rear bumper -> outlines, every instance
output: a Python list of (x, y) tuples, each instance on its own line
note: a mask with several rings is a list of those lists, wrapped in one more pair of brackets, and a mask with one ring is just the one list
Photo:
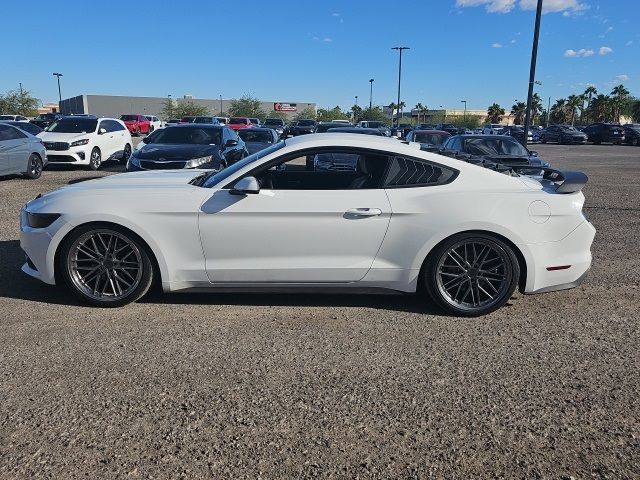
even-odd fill
[[(596, 230), (589, 222), (585, 220), (561, 241), (526, 245), (534, 261), (528, 264), (527, 281), (523, 294), (533, 294), (572, 288), (581, 284), (592, 263), (591, 246), (594, 239)], [(569, 268), (557, 270), (548, 270), (549, 267), (557, 267), (560, 266), (569, 266)]]

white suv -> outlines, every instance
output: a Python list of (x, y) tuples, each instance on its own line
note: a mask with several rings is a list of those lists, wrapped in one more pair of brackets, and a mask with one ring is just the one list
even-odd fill
[(488, 124), (484, 126), (482, 134), (491, 134), (491, 135), (495, 134), (499, 134), (503, 131), (504, 125), (496, 124)]
[(92, 170), (97, 170), (103, 161), (117, 159), (122, 162), (126, 162), (131, 154), (132, 139), (129, 131), (122, 121), (111, 118), (99, 118), (88, 116), (74, 116), (70, 117), (64, 117), (51, 124), (45, 131), (38, 134), (45, 146), (50, 164), (62, 164), (83, 165)]
[(145, 115), (145, 119), (146, 118), (149, 120), (150, 124), (149, 133), (153, 131), (158, 129), (163, 128), (163, 126), (162, 122), (157, 116)]

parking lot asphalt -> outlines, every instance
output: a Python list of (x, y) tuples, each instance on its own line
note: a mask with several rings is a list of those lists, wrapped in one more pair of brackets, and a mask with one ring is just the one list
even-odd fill
[[(640, 258), (640, 148), (620, 146), (577, 146), (537, 145), (532, 148), (558, 168), (584, 170), (588, 175), (586, 213), (597, 229), (592, 270), (583, 285), (572, 290), (534, 296), (516, 295), (505, 308), (483, 318), (463, 319), (444, 316), (428, 304), (410, 296), (203, 294), (152, 294), (140, 302), (118, 310), (89, 308), (78, 304), (64, 289), (43, 285), (18, 271), (23, 259), (18, 240), (20, 206), (37, 194), (93, 173), (58, 168), (46, 171), (39, 181), (0, 178), (0, 478), (391, 478), (640, 478), (640, 340), (638, 321)], [(122, 168), (105, 165), (102, 176)]]

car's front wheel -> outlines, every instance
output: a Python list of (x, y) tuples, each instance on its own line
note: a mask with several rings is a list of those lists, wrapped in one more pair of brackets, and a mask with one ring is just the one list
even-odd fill
[(470, 232), (455, 235), (441, 243), (430, 255), (423, 271), (423, 284), (430, 297), (442, 308), (449, 313), (459, 316), (472, 317), (487, 314), (503, 306), (510, 298), (518, 284), (520, 273), (517, 257), (510, 246), (498, 238), (488, 234)]
[(124, 148), (122, 156), (120, 160), (122, 164), (126, 164), (127, 161), (131, 155), (131, 145), (127, 143)]
[(43, 169), (43, 162), (41, 158), (38, 154), (32, 153), (28, 160), (28, 169), (24, 174), (27, 178), (32, 179), (37, 179), (41, 176)]
[(76, 230), (62, 242), (59, 267), (65, 282), (71, 290), (85, 302), (95, 306), (106, 307), (117, 307), (136, 301), (148, 292), (153, 280), (153, 269), (151, 260), (141, 240), (126, 230), (113, 226), (87, 225)]
[(96, 147), (94, 147), (91, 152), (89, 162), (89, 169), (94, 171), (98, 170), (102, 162), (101, 158), (101, 154), (100, 150)]

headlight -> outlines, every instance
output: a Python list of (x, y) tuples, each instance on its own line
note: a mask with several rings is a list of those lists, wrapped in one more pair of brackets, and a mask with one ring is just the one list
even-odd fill
[(27, 212), (27, 219), (28, 225), (32, 228), (45, 228), (49, 226), (57, 219), (61, 216), (61, 214), (43, 213), (35, 213)]
[(80, 139), (82, 140), (78, 140), (71, 143), (70, 146), (73, 147), (85, 145), (89, 143), (89, 139)]
[(208, 163), (212, 161), (212, 156), (205, 156), (207, 157), (203, 157), (192, 159), (190, 160), (186, 163), (185, 168), (196, 168), (204, 164)]

